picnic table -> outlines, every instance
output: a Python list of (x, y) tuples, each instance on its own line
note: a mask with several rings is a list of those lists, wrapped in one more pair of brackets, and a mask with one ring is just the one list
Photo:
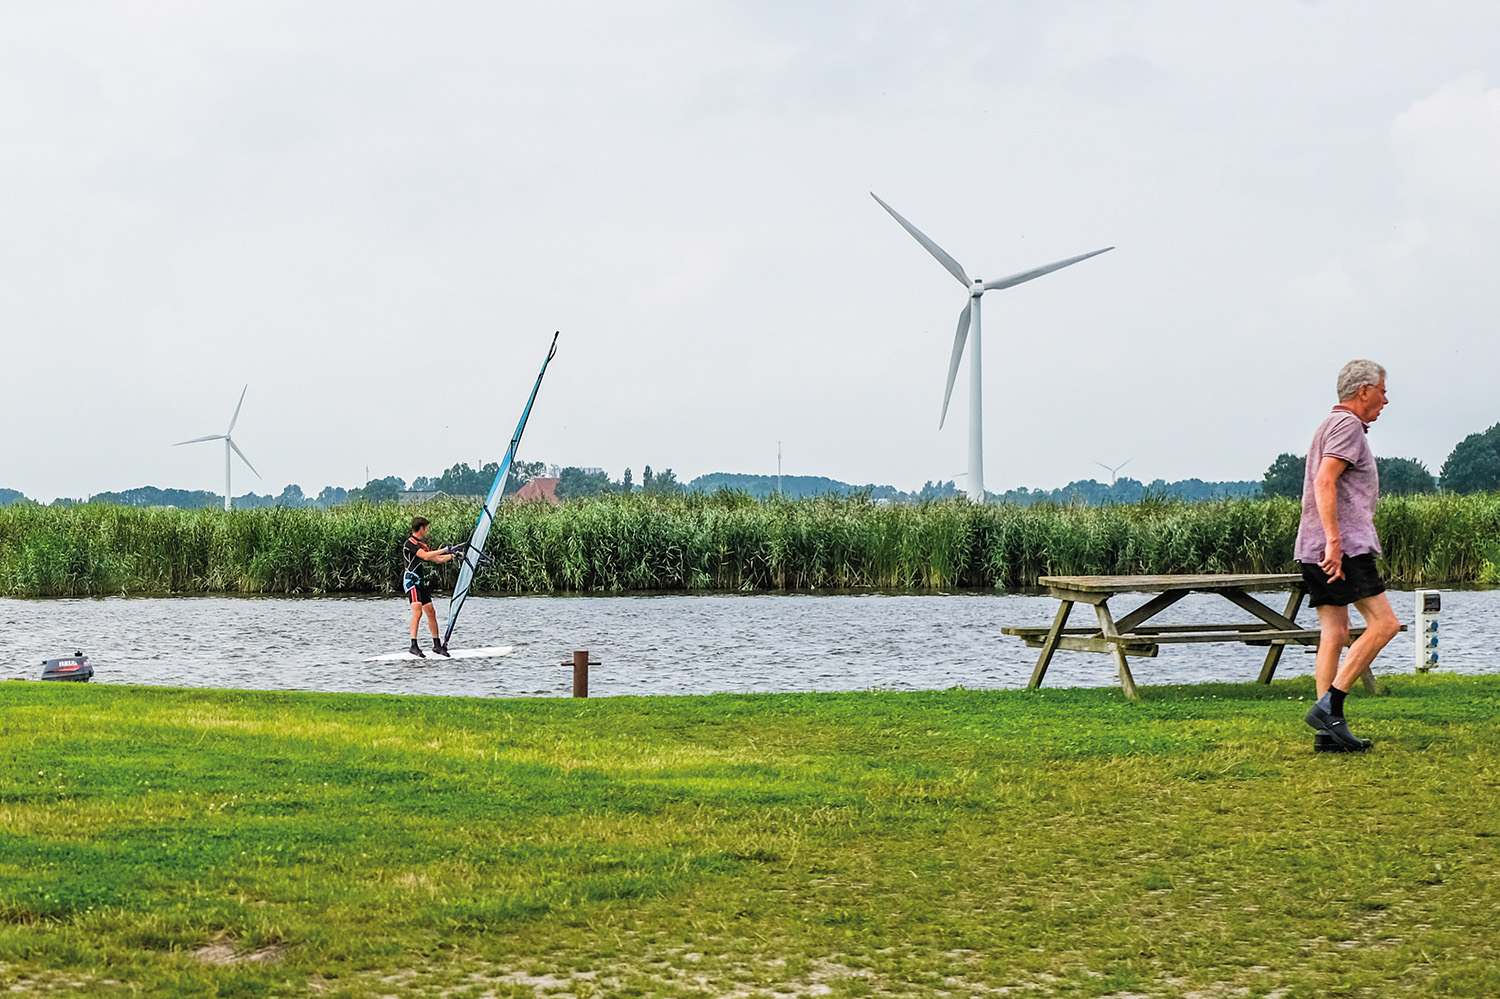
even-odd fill
[[(1321, 631), (1300, 627), (1295, 619), (1306, 594), (1301, 574), (1192, 574), (1116, 576), (1045, 576), (1038, 581), (1061, 603), (1051, 626), (1002, 626), (1002, 634), (1018, 636), (1041, 651), (1028, 688), (1039, 687), (1057, 649), (1109, 654), (1115, 661), (1124, 695), (1135, 700), (1139, 695), (1126, 657), (1155, 657), (1161, 644), (1181, 643), (1235, 642), (1268, 648), (1258, 680), (1269, 685), (1285, 645), (1318, 646)], [(1149, 624), (1159, 613), (1192, 593), (1216, 593), (1254, 617), (1256, 621), (1221, 624)], [(1108, 600), (1124, 593), (1156, 594), (1117, 620), (1109, 611)], [(1068, 620), (1075, 603), (1092, 604), (1098, 621), (1095, 627), (1067, 627)], [(1291, 591), (1282, 613), (1250, 594), (1268, 591)], [(1366, 630), (1362, 627), (1350, 627), (1350, 643)], [(1362, 678), (1368, 688), (1374, 685), (1368, 670)]]

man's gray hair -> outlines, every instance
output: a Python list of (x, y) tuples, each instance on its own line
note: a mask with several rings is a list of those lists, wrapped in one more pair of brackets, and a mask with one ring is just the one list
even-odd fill
[(1355, 396), (1364, 385), (1378, 385), (1386, 376), (1386, 370), (1375, 362), (1365, 359), (1357, 359), (1347, 363), (1340, 371), (1337, 380), (1337, 396), (1340, 403)]

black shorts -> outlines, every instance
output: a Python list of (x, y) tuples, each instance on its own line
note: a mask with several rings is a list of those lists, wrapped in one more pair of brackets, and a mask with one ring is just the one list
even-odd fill
[(1342, 563), (1344, 578), (1331, 582), (1317, 563), (1299, 563), (1309, 598), (1309, 606), (1314, 608), (1323, 605), (1346, 606), (1384, 592), (1387, 587), (1377, 571), (1374, 553), (1366, 553), (1353, 556), (1343, 556)]
[(414, 605), (421, 606), (432, 603), (432, 596), (430, 588), (425, 581), (405, 591), (409, 600)]

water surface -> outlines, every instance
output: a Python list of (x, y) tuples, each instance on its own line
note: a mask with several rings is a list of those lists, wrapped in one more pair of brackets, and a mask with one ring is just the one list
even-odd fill
[[(572, 650), (586, 649), (602, 664), (591, 671), (592, 696), (750, 692), (1017, 688), (1027, 684), (1037, 652), (999, 630), (1005, 624), (1050, 625), (1057, 603), (1046, 596), (966, 592), (948, 594), (542, 596), (469, 598), (455, 636), (455, 647), (513, 645), (516, 653), (500, 660), (365, 663), (365, 657), (404, 649), (409, 610), (400, 598), (206, 597), (0, 600), (0, 657), (5, 675), (36, 678), (42, 659), (83, 650), (97, 667), (96, 683), (475, 696), (561, 696), (570, 694)], [(1499, 669), (1500, 590), (1444, 591), (1440, 667), (1470, 674)], [(1159, 658), (1130, 660), (1138, 684), (1255, 680), (1265, 650), (1235, 644), (1163, 645)], [(1046, 686), (1098, 686), (1118, 683), (1111, 661), (1104, 655), (1058, 652), (1048, 673)], [(1163, 622), (1247, 621), (1249, 616), (1215, 595), (1193, 595), (1163, 615)], [(1377, 672), (1411, 672), (1414, 638), (1403, 632), (1376, 662)], [(1283, 654), (1278, 677), (1311, 673), (1312, 656), (1293, 646)], [(1404, 624), (1412, 621), (1413, 595), (1392, 591), (1392, 602)], [(1146, 599), (1128, 594), (1111, 602), (1116, 618)], [(1070, 624), (1091, 623), (1090, 608), (1079, 606)], [(1284, 597), (1266, 594), (1266, 601), (1280, 610)], [(1316, 620), (1306, 609), (1298, 620)], [(441, 621), (447, 600), (438, 599)]]

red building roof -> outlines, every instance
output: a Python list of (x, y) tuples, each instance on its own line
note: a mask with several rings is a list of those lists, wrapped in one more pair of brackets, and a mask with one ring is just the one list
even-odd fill
[(561, 479), (554, 477), (538, 477), (530, 480), (523, 485), (514, 496), (515, 500), (519, 502), (542, 501), (554, 506), (560, 505), (560, 501), (556, 495), (556, 487)]

